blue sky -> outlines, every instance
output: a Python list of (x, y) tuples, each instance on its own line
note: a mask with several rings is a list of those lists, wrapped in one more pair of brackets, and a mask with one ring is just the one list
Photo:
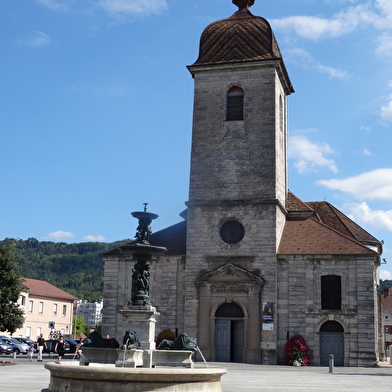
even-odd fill
[[(200, 34), (209, 23), (230, 16), (237, 8), (228, 0), (24, 0), (0, 2), (0, 114), (1, 176), (0, 239), (9, 238), (78, 242), (91, 240), (112, 241), (134, 237), (137, 223), (130, 213), (143, 207), (142, 202), (149, 202), (149, 211), (161, 215), (152, 225), (154, 232), (182, 220), (178, 214), (185, 209), (188, 192), (193, 90), (193, 80), (186, 67), (197, 59)], [(256, 0), (251, 12), (270, 21), (280, 46), (295, 92), (289, 98), (289, 186), (291, 191), (305, 201), (327, 200), (385, 243), (383, 257), (389, 262), (382, 266), (382, 278), (392, 278), (392, 71), (392, 2), (388, 0), (291, 0), (269, 1)]]

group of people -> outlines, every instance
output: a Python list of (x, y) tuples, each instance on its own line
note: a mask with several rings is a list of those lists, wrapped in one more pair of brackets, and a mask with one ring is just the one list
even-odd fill
[[(54, 352), (58, 354), (58, 361), (60, 364), (63, 357), (64, 357), (65, 351), (65, 341), (62, 335), (57, 342), (54, 348)], [(42, 333), (37, 341), (38, 355), (37, 362), (42, 362), (42, 357), (44, 349), (47, 349), (47, 345)], [(82, 356), (82, 351), (83, 339), (81, 339), (75, 349), (75, 356), (77, 355), (79, 361)], [(35, 350), (35, 345), (31, 344), (28, 351), (28, 361), (32, 363), (33, 357)]]
[[(44, 348), (47, 348), (46, 342), (44, 338), (43, 339), (43, 334), (41, 334), (37, 341), (38, 354), (38, 358), (37, 360), (38, 362), (42, 362), (42, 356)], [(33, 358), (33, 355), (35, 351), (35, 345), (33, 344), (31, 344), (28, 350), (28, 361), (31, 362), (32, 362)]]

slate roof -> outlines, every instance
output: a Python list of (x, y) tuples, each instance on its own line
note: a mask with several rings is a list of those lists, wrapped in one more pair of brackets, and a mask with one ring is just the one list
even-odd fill
[(22, 278), (21, 283), (26, 289), (28, 289), (30, 294), (61, 299), (73, 301), (78, 299), (78, 298), (68, 293), (45, 281), (37, 280), (36, 279)]
[(167, 254), (184, 255), (186, 252), (186, 240), (187, 222), (183, 221), (176, 224), (152, 234), (150, 238), (150, 243), (156, 246), (163, 246), (167, 248)]

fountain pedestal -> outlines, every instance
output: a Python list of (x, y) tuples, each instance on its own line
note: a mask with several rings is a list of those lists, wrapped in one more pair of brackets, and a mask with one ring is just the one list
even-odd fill
[(160, 314), (157, 312), (155, 307), (151, 306), (130, 306), (130, 308), (119, 310), (119, 313), (123, 316), (122, 325), (124, 335), (127, 331), (132, 330), (136, 332), (140, 343), (140, 349), (144, 350), (143, 361), (143, 367), (152, 368), (152, 352), (156, 349), (155, 340), (155, 325)]

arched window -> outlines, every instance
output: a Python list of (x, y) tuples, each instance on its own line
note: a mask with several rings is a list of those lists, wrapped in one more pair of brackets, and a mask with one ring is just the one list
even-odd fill
[(228, 121), (243, 120), (244, 118), (243, 114), (244, 98), (244, 91), (239, 87), (232, 87), (227, 94), (227, 109), (226, 120)]
[(337, 275), (326, 275), (321, 277), (321, 309), (341, 309), (341, 277)]

